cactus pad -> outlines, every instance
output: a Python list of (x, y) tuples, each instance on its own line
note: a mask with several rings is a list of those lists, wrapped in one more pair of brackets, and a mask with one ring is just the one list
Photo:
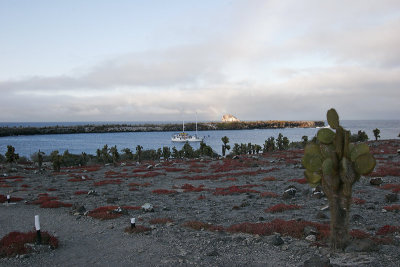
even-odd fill
[(305, 168), (310, 171), (315, 172), (321, 169), (322, 163), (322, 158), (320, 155), (316, 154), (306, 154), (302, 159), (302, 163)]
[(367, 144), (363, 143), (362, 144), (358, 144), (354, 146), (350, 153), (350, 157), (353, 162), (360, 156), (364, 154), (368, 154), (370, 152), (369, 147)]
[(376, 161), (372, 154), (368, 153), (366, 154), (364, 154), (358, 157), (355, 161), (354, 167), (356, 172), (359, 174), (364, 175), (368, 174), (372, 172), (376, 164)]
[(328, 110), (327, 114), (327, 118), (328, 124), (329, 124), (331, 128), (336, 129), (339, 125), (339, 117), (335, 109), (331, 108), (333, 109)]
[(317, 134), (317, 138), (321, 143), (325, 144), (329, 144), (333, 143), (333, 142), (335, 138), (335, 133), (331, 130), (326, 128), (322, 128), (324, 129), (319, 130)]
[(304, 173), (305, 176), (307, 181), (310, 185), (314, 187), (318, 185), (320, 182), (322, 178), (319, 174), (311, 172), (306, 170)]

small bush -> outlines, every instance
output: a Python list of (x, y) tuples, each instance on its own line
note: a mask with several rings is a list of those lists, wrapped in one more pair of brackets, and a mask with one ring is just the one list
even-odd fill
[(400, 233), (400, 226), (396, 226), (386, 225), (382, 227), (376, 232), (376, 235), (386, 235), (394, 233)]
[(387, 211), (392, 211), (396, 212), (400, 211), (400, 205), (393, 205), (389, 206), (386, 206), (382, 208), (385, 209)]
[(366, 200), (354, 197), (352, 199), (352, 203), (359, 205), (362, 205), (366, 203)]
[(54, 200), (52, 201), (43, 202), (40, 206), (40, 208), (54, 208), (67, 207), (71, 207), (72, 205), (73, 204), (65, 203), (55, 200)]

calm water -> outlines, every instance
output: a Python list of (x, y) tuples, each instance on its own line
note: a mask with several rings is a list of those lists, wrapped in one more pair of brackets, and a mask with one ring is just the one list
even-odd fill
[[(184, 145), (170, 142), (173, 132), (139, 132), (137, 133), (117, 133), (83, 134), (45, 135), (24, 136), (0, 137), (0, 154), (5, 154), (7, 145), (11, 145), (15, 147), (17, 153), (21, 156), (29, 157), (40, 149), (47, 154), (55, 150), (62, 152), (68, 149), (72, 153), (78, 153), (85, 152), (89, 154), (94, 154), (98, 148), (102, 148), (106, 144), (112, 146), (116, 145), (118, 149), (129, 148), (134, 151), (137, 145), (141, 145), (145, 149), (156, 149), (165, 146), (180, 148)], [(235, 143), (249, 143), (258, 144), (262, 146), (267, 138), (271, 136), (276, 138), (280, 132), (291, 141), (301, 141), (301, 137), (305, 135), (311, 139), (319, 129), (313, 128), (292, 128), (290, 129), (275, 129), (223, 131), (200, 131), (199, 136), (205, 136), (205, 142), (212, 147), (214, 151), (221, 154), (221, 138), (225, 136), (229, 137), (231, 146)], [(396, 139), (400, 131), (400, 121), (389, 121), (385, 120), (377, 121), (367, 121), (360, 120), (356, 121), (341, 121), (342, 125), (353, 133), (357, 133), (360, 130), (364, 130), (371, 140), (374, 138), (372, 130), (376, 128), (380, 129), (381, 139)], [(0, 123), (0, 126), (27, 126), (68, 125), (89, 124), (88, 122), (82, 123), (68, 123), (60, 122), (58, 123)], [(192, 143), (191, 145), (197, 149), (200, 144)], [(103, 122), (95, 124), (105, 124)], [(133, 124), (131, 121), (126, 123)], [(187, 133), (194, 134), (192, 131)]]

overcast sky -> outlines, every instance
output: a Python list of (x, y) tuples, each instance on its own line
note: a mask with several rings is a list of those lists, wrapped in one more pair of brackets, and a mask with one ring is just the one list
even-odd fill
[(132, 121), (195, 120), (196, 113), (199, 120), (220, 120), (223, 114), (230, 113), (243, 120), (324, 120), (327, 109), (335, 107), (342, 119), (400, 119), (400, 0), (331, 0), (292, 0), (200, 0), (136, 0), (87, 0), (49, 1), (39, 0), (1, 0), (0, 6), (0, 122), (55, 121)]

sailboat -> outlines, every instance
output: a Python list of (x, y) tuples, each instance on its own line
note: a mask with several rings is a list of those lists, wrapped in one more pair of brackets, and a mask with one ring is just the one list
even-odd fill
[(183, 131), (180, 133), (174, 134), (171, 139), (172, 142), (199, 142), (203, 141), (203, 139), (202, 137), (198, 137), (197, 132), (198, 132), (197, 127), (197, 117), (196, 120), (196, 134), (194, 135), (190, 135), (186, 133), (185, 132), (184, 120), (183, 123)]

